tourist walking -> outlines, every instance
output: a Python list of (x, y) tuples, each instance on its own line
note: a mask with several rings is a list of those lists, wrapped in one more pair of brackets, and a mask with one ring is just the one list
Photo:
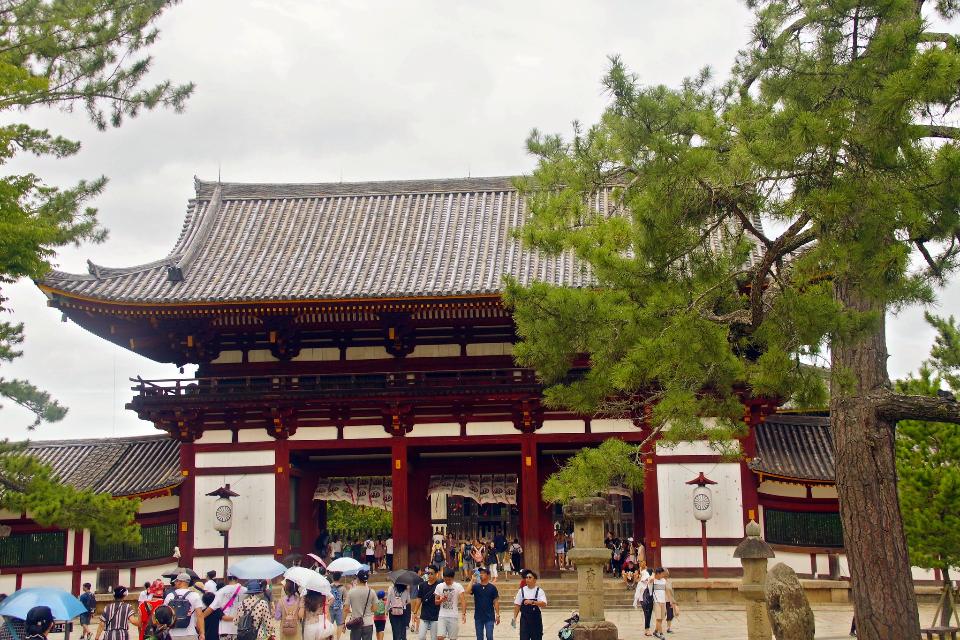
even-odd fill
[[(203, 627), (203, 634), (204, 640), (208, 639), (219, 638), (219, 622), (223, 612), (212, 607), (217, 593), (206, 591), (200, 596), (205, 609), (200, 613)], [(152, 613), (151, 611), (151, 617), (142, 619), (152, 619)], [(145, 629), (142, 624), (141, 629)]]
[(132, 605), (124, 601), (127, 594), (127, 587), (119, 586), (113, 589), (114, 601), (108, 604), (101, 615), (100, 621), (96, 633), (96, 640), (103, 638), (107, 640), (129, 640), (129, 628), (130, 624), (140, 627), (140, 618)]
[(333, 558), (336, 559), (342, 557), (343, 544), (341, 541), (339, 536), (334, 536), (333, 540), (331, 544), (331, 550)]
[(377, 600), (374, 605), (373, 616), (374, 628), (376, 640), (383, 640), (387, 617), (385, 598), (387, 594), (382, 590), (377, 590)]
[(509, 545), (506, 537), (502, 529), (498, 528), (493, 540), (493, 546), (498, 566), (504, 568), (507, 560), (506, 555)]
[(490, 582), (490, 574), (488, 569), (479, 568), (479, 582), (471, 582), (467, 588), (468, 592), (474, 599), (474, 616), (476, 640), (493, 640), (494, 626), (500, 624), (499, 591), (495, 585)]
[(442, 570), (445, 566), (446, 557), (442, 541), (433, 543), (431, 554), (431, 558), (432, 564)]
[(653, 572), (643, 563), (641, 567), (640, 575), (634, 595), (633, 605), (635, 609), (639, 606), (642, 609), (644, 617), (644, 636), (651, 636), (651, 621), (653, 610)]
[(362, 568), (356, 575), (356, 584), (347, 594), (344, 607), (344, 616), (351, 640), (372, 640), (374, 631), (373, 608), (376, 598), (375, 592), (367, 584), (370, 573)]
[(436, 599), (437, 588), (441, 583), (439, 579), (439, 568), (435, 565), (429, 565), (425, 570), (426, 581), (419, 584), (417, 599), (413, 607), (413, 613), (415, 625), (418, 630), (419, 640), (438, 640), (438, 622), (440, 606)]
[(249, 580), (246, 585), (246, 593), (237, 610), (236, 620), (237, 628), (237, 640), (265, 640), (273, 635), (270, 622), (271, 618), (271, 609), (264, 593), (265, 586), (263, 581), (257, 580)]
[(344, 624), (344, 608), (346, 599), (347, 587), (341, 583), (342, 575), (340, 572), (331, 572), (330, 577), (332, 581), (331, 586), (332, 595), (329, 609), (331, 619), (336, 627), (335, 635), (338, 639), (345, 629)]
[(559, 571), (565, 570), (566, 536), (558, 526), (555, 530), (554, 536), (555, 554), (555, 564)]
[(385, 545), (382, 536), (378, 536), (375, 542), (375, 559), (377, 568), (382, 570), (385, 569)]
[(389, 590), (387, 596), (387, 611), (392, 633), (393, 640), (406, 640), (408, 627), (410, 623), (411, 599), (411, 593), (406, 584), (393, 584)]
[(285, 640), (302, 640), (302, 633), (301, 622), (303, 615), (301, 608), (302, 605), (298, 590), (298, 586), (290, 580), (285, 580), (283, 587), (284, 594), (274, 605), (274, 619), (279, 622), (280, 636)]
[(665, 638), (663, 631), (663, 627), (666, 614), (666, 580), (663, 574), (664, 570), (661, 566), (654, 570), (653, 589), (653, 598), (655, 625), (653, 636), (662, 640)]
[(92, 637), (92, 632), (90, 627), (92, 618), (96, 608), (97, 601), (95, 596), (92, 592), (92, 587), (91, 583), (84, 583), (82, 586), (82, 593), (77, 597), (87, 610), (80, 615), (81, 633), (81, 640), (90, 640)]
[(392, 571), (394, 568), (393, 564), (394, 552), (394, 541), (391, 534), (385, 541), (385, 547), (386, 567), (388, 571)]
[[(215, 611), (220, 611), (218, 627), (220, 640), (235, 640), (237, 633), (236, 617), (239, 606), (246, 593), (246, 589), (235, 576), (228, 575), (226, 584), (218, 590), (217, 595), (210, 610), (205, 612), (203, 616), (214, 615)], [(204, 640), (213, 640), (211, 637)]]
[(161, 580), (157, 579), (153, 581), (146, 583), (145, 587), (138, 598), (138, 613), (142, 623), (139, 629), (139, 634), (140, 640), (146, 639), (146, 629), (153, 619), (153, 614), (156, 609), (163, 605), (164, 593), (164, 586)]
[(437, 588), (435, 596), (437, 602), (440, 606), (437, 633), (438, 640), (456, 640), (459, 632), (459, 623), (466, 623), (466, 608), (465, 589), (459, 582), (455, 581), (456, 573), (453, 568), (446, 568), (443, 573), (443, 584)]
[(203, 628), (198, 615), (203, 607), (202, 600), (199, 592), (191, 588), (191, 580), (189, 574), (182, 572), (176, 576), (174, 584), (175, 589), (165, 597), (164, 604), (172, 609), (176, 617), (170, 632), (171, 638), (196, 638), (203, 633)]
[(511, 558), (511, 568), (513, 573), (519, 574), (523, 567), (523, 549), (516, 537), (514, 539), (510, 546), (509, 550)]
[(368, 538), (363, 542), (364, 556), (364, 561), (370, 568), (370, 572), (375, 574), (376, 566), (376, 545), (372, 538)]
[(516, 626), (518, 614), (520, 618), (519, 640), (542, 640), (543, 632), (542, 609), (548, 604), (545, 592), (537, 584), (538, 576), (533, 570), (527, 570), (524, 575), (524, 585), (518, 591), (515, 598), (512, 626)]
[(676, 602), (671, 577), (668, 569), (664, 569), (663, 572), (666, 583), (666, 622), (665, 631), (672, 634), (672, 621), (681, 614), (679, 606)]
[(333, 636), (336, 632), (337, 627), (332, 621), (329, 614), (330, 599), (318, 592), (308, 589), (303, 597), (301, 610), (303, 626), (302, 634), (303, 640), (321, 640)]
[(207, 579), (204, 584), (204, 592), (216, 593), (218, 589), (215, 579), (216, 575), (216, 570), (209, 570), (206, 575)]

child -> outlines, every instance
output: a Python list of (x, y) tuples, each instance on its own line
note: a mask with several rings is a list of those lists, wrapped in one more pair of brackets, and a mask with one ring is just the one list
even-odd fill
[(653, 588), (655, 627), (653, 636), (662, 640), (666, 637), (663, 634), (663, 625), (666, 614), (666, 580), (664, 576), (664, 569), (658, 566), (654, 571)]
[(387, 615), (385, 597), (385, 591), (381, 590), (376, 592), (377, 600), (372, 607), (373, 617), (376, 635), (376, 640), (383, 640), (385, 627), (387, 619)]
[(91, 583), (84, 583), (82, 586), (83, 590), (79, 597), (80, 602), (86, 607), (86, 612), (80, 615), (80, 620), (82, 629), (81, 640), (90, 640), (92, 637), (91, 627), (90, 629), (92, 615), (95, 611), (97, 602), (95, 596), (91, 590), (92, 586)]

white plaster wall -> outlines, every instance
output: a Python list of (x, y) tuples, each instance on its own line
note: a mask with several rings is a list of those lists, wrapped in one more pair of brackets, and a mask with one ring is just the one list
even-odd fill
[(233, 499), (234, 511), (234, 520), (230, 535), (230, 547), (274, 546), (275, 500), (275, 474), (239, 474), (234, 475), (200, 476), (195, 477), (195, 510), (192, 524), (195, 548), (222, 547), (222, 538), (212, 527), (214, 497), (204, 495), (229, 482), (232, 489), (240, 495)]
[[(717, 455), (717, 450), (712, 447), (708, 441), (684, 441), (686, 442), (670, 443), (658, 442), (656, 445), (656, 451), (657, 455), (701, 455), (710, 456)], [(727, 441), (724, 446), (730, 447), (734, 447), (739, 451), (739, 442), (735, 441)], [(726, 451), (730, 451), (729, 447)]]
[(330, 427), (301, 427), (288, 439), (297, 441), (316, 440), (335, 440), (337, 437), (337, 428), (332, 426)]
[(291, 360), (293, 361), (338, 361), (340, 358), (340, 348), (306, 348), (301, 350), (299, 354)]
[(382, 425), (359, 425), (355, 426), (346, 426), (344, 429), (344, 439), (357, 439), (380, 438), (388, 437)]
[(140, 503), (140, 507), (138, 513), (144, 514), (149, 513), (154, 513), (178, 508), (179, 504), (179, 497), (174, 495), (172, 496), (165, 496), (144, 500)]
[(91, 534), (90, 530), (84, 529), (84, 545), (82, 549), (81, 556), (81, 560), (83, 565), (87, 565), (89, 562), (89, 557)]
[(15, 575), (0, 575), (0, 593), (12, 594), (16, 589), (16, 579)]
[(50, 587), (62, 589), (68, 592), (72, 592), (72, 572), (63, 572), (37, 573), (32, 574), (28, 573), (23, 573), (22, 588), (35, 587)]
[(196, 440), (196, 444), (218, 444), (231, 443), (233, 435), (231, 431), (223, 429), (205, 431), (200, 438)]
[(640, 430), (629, 419), (595, 419), (591, 421), (591, 433), (636, 432)]
[(541, 434), (576, 433), (585, 433), (585, 424), (583, 420), (545, 420), (537, 433)]
[(211, 361), (211, 364), (225, 364), (242, 363), (242, 351), (238, 350), (232, 350), (230, 351), (222, 351), (217, 358)]
[(512, 422), (506, 421), (501, 422), (468, 422), (466, 428), (468, 436), (485, 435), (509, 435), (518, 433), (518, 431)]
[(242, 443), (253, 442), (276, 442), (263, 428), (247, 428), (238, 431), (238, 442)]
[(437, 345), (417, 345), (411, 353), (406, 357), (458, 357), (460, 354), (460, 345), (456, 344), (441, 344)]
[[(136, 584), (132, 585), (135, 588), (141, 588), (144, 583), (149, 580), (160, 579), (167, 581), (167, 579), (161, 578), (162, 574), (169, 573), (178, 566), (172, 561), (167, 563), (146, 566), (137, 568), (136, 579)], [(208, 567), (201, 561), (195, 562), (198, 567), (196, 570), (198, 574), (203, 575), (208, 570), (218, 566), (215, 564)], [(222, 573), (222, 559), (219, 565), (218, 574)], [(95, 585), (95, 581), (90, 583)]]
[(434, 424), (415, 424), (407, 437), (455, 437), (460, 435), (460, 425), (456, 423), (438, 423)]
[[(81, 571), (81, 585), (85, 583), (90, 583), (95, 590), (96, 586), (96, 582), (97, 574), (96, 570), (87, 570), (85, 571)], [(145, 577), (144, 581), (147, 579)]]
[(701, 525), (693, 516), (692, 496), (693, 486), (685, 484), (701, 472), (719, 484), (709, 486), (713, 495), (713, 517), (707, 524), (707, 537), (743, 537), (742, 510), (742, 493), (740, 481), (740, 465), (735, 463), (688, 463), (684, 464), (657, 464), (657, 473), (660, 519), (660, 537), (665, 538), (678, 538), (701, 537)]
[(814, 486), (811, 488), (812, 498), (831, 498), (836, 499), (838, 496), (835, 486), (830, 485), (828, 486)]
[(370, 346), (368, 347), (348, 347), (346, 350), (346, 360), (352, 360), (385, 359), (394, 358), (386, 350), (384, 346)]
[(507, 355), (512, 355), (514, 346), (510, 343), (472, 343), (467, 345), (466, 351), (468, 356), (484, 356)]
[(765, 480), (758, 485), (758, 493), (776, 496), (793, 497), (806, 497), (806, 489), (804, 486), (767, 480)]
[(259, 362), (278, 362), (279, 360), (273, 355), (269, 349), (263, 349), (259, 350), (250, 350), (248, 353), (248, 362), (252, 363)]
[(275, 450), (268, 450), (238, 451), (212, 452), (199, 452), (195, 454), (195, 466), (199, 468), (212, 467), (241, 467), (271, 465), (275, 463)]
[(810, 553), (800, 553), (775, 550), (776, 557), (769, 561), (769, 566), (771, 567), (778, 562), (782, 562), (792, 568), (798, 573), (809, 574), (811, 570)]
[(66, 541), (65, 564), (69, 566), (72, 565), (74, 556), (74, 551), (76, 544), (76, 530), (66, 530)]
[[(668, 569), (683, 568), (699, 568), (703, 566), (702, 557), (702, 548), (698, 546), (665, 546), (660, 549), (659, 556), (661, 565)], [(708, 546), (708, 567), (721, 568), (741, 567), (740, 561), (732, 556), (736, 547), (730, 546)]]

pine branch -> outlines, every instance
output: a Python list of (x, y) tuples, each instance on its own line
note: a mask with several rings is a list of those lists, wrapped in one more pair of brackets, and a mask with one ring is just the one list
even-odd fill
[(955, 423), (960, 424), (960, 402), (950, 398), (929, 396), (900, 394), (886, 390), (875, 395), (875, 406), (877, 414), (886, 420), (923, 420), (937, 422)]
[(939, 138), (955, 140), (960, 140), (960, 127), (949, 126), (945, 125), (921, 124), (911, 125), (910, 130), (915, 137), (920, 138)]

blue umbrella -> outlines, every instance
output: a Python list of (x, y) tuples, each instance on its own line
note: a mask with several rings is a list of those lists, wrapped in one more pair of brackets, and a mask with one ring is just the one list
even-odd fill
[(74, 596), (60, 589), (40, 587), (41, 588), (27, 588), (16, 591), (5, 599), (0, 606), (0, 615), (21, 619), (26, 619), (28, 611), (36, 606), (49, 606), (56, 620), (67, 621), (87, 612), (87, 608)]
[(349, 576), (355, 576), (361, 570), (368, 571), (369, 573), (370, 568), (368, 564), (360, 564), (358, 567), (344, 571), (343, 570), (342, 575)]
[(228, 570), (228, 574), (236, 577), (240, 579), (271, 579), (282, 574), (287, 570), (286, 566), (269, 557), (252, 557), (233, 564)]

